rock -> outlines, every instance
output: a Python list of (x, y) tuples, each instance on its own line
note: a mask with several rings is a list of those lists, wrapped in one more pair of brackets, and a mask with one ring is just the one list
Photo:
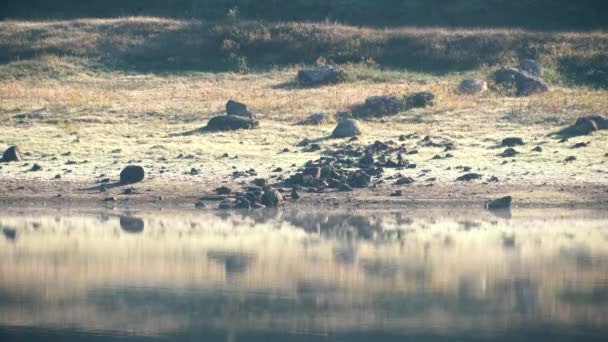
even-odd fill
[(418, 92), (407, 97), (405, 103), (406, 108), (410, 109), (411, 108), (425, 108), (434, 105), (435, 96), (429, 92)]
[(577, 143), (570, 148), (574, 149), (583, 148), (588, 146), (591, 143), (589, 142), (581, 142)]
[(252, 204), (251, 203), (248, 199), (244, 198), (239, 198), (234, 205), (234, 208), (237, 209), (243, 209), (248, 210), (252, 208)]
[(304, 85), (309, 86), (329, 84), (337, 83), (343, 80), (345, 76), (344, 72), (340, 70), (330, 66), (321, 66), (300, 70), (297, 76), (298, 82)]
[(328, 117), (326, 114), (322, 113), (315, 113), (317, 114), (312, 114), (310, 115), (305, 119), (296, 124), (298, 125), (320, 125), (325, 123), (328, 121)]
[(403, 194), (402, 190), (396, 190), (396, 191), (390, 194), (390, 196), (395, 197), (399, 197), (403, 195)]
[(200, 209), (202, 209), (206, 207), (206, 204), (201, 200), (200, 200), (195, 203), (195, 208)]
[(116, 197), (107, 197), (102, 201), (107, 202), (115, 202), (117, 201)]
[(191, 168), (190, 173), (190, 175), (197, 175), (201, 172), (199, 170), (195, 168)]
[(310, 176), (314, 178), (314, 179), (318, 179), (321, 178), (321, 168), (319, 167), (308, 167), (304, 170), (303, 174), (306, 176)]
[(348, 192), (353, 191), (353, 189), (350, 185), (343, 183), (339, 183), (337, 187), (337, 190), (343, 192)]
[(216, 188), (215, 191), (218, 195), (227, 195), (231, 193), (232, 191), (229, 187), (225, 186), (221, 186), (221, 187)]
[(507, 148), (498, 156), (505, 158), (512, 157), (520, 153), (515, 150), (516, 149), (511, 148)]
[(461, 82), (458, 88), (458, 91), (463, 94), (470, 94), (468, 95), (476, 94), (480, 94), (486, 91), (487, 89), (487, 84), (485, 81), (477, 79), (466, 79)]
[(295, 188), (293, 188), (291, 193), (291, 197), (293, 200), (297, 200), (300, 199), (300, 195), (299, 194)]
[(501, 146), (505, 147), (509, 147), (520, 146), (525, 144), (522, 138), (516, 137), (510, 137), (503, 139), (501, 143)]
[(236, 101), (230, 100), (226, 103), (226, 114), (230, 116), (235, 116), (247, 118), (254, 121), (258, 121), (255, 115), (250, 112), (245, 104)]
[(577, 118), (574, 124), (564, 128), (554, 134), (561, 138), (566, 139), (578, 136), (588, 135), (600, 129), (600, 125), (606, 129), (608, 128), (608, 123), (603, 117), (599, 116), (586, 116)]
[(254, 178), (253, 184), (261, 188), (263, 188), (267, 186), (268, 181), (264, 178), (256, 178), (255, 180)]
[(130, 233), (139, 233), (143, 232), (145, 226), (144, 221), (140, 218), (135, 217), (131, 216), (126, 216), (122, 215), (124, 216), (120, 216), (119, 222), (121, 227), (125, 232)]
[(538, 61), (531, 59), (522, 59), (518, 65), (518, 69), (525, 71), (537, 77), (541, 77), (543, 76), (543, 72), (542, 67)]
[(354, 114), (358, 117), (383, 117), (383, 116), (396, 114), (404, 109), (403, 103), (395, 96), (374, 96), (366, 98), (364, 105), (360, 106), (354, 110)]
[(495, 72), (493, 76), (496, 83), (500, 85), (504, 85), (508, 86), (515, 85), (517, 90), (517, 95), (522, 96), (527, 96), (532, 94), (545, 92), (549, 90), (548, 85), (540, 78), (525, 71), (509, 67), (503, 67)]
[(568, 157), (563, 161), (567, 162), (571, 162), (576, 160), (578, 159), (574, 156), (570, 156)]
[(398, 179), (395, 184), (398, 185), (408, 185), (414, 183), (414, 179), (410, 177), (402, 177)]
[(229, 200), (225, 199), (227, 200), (224, 200), (219, 204), (218, 209), (224, 210), (233, 209), (233, 203)]
[(338, 124), (334, 130), (332, 134), (332, 138), (341, 138), (357, 136), (362, 134), (361, 128), (357, 120), (351, 119), (346, 119)]
[(267, 207), (271, 208), (280, 206), (284, 203), (284, 199), (281, 193), (277, 190), (273, 188), (267, 188), (265, 189), (261, 199), (262, 204), (263, 204)]
[(506, 209), (511, 207), (512, 200), (512, 196), (508, 196), (487, 202), (485, 206), (486, 206), (487, 209), (495, 209), (493, 210), (500, 209)]
[(34, 164), (29, 171), (34, 172), (36, 172), (42, 170), (42, 167), (38, 164)]
[(251, 129), (259, 126), (259, 122), (255, 120), (245, 117), (233, 115), (221, 115), (213, 117), (208, 121), (207, 126), (203, 129), (206, 131), (227, 131), (245, 129)]
[(534, 152), (543, 152), (543, 150), (541, 146), (537, 146), (531, 150)]
[(134, 165), (129, 165), (122, 170), (120, 174), (120, 184), (130, 184), (140, 182), (144, 179), (145, 175), (143, 167)]
[(2, 161), (5, 162), (9, 162), (18, 161), (22, 160), (22, 158), (20, 150), (17, 146), (10, 146), (9, 148), (5, 150), (2, 156)]
[(482, 178), (482, 176), (481, 174), (473, 173), (468, 173), (464, 175), (457, 178), (456, 181), (466, 181), (466, 182)]
[(362, 171), (358, 171), (351, 175), (351, 176), (348, 182), (348, 183), (351, 187), (358, 188), (364, 188), (368, 187), (371, 180), (371, 178), (369, 175)]

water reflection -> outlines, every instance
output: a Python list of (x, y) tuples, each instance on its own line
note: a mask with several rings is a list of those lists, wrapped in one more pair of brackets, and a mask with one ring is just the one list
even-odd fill
[(490, 212), (474, 213), (442, 211), (346, 213), (260, 211), (252, 215), (232, 212), (96, 213), (86, 214), (2, 213), (0, 223), (5, 239), (0, 239), (0, 340), (117, 338), (122, 339), (162, 338), (192, 340), (402, 340), (407, 337), (416, 340), (606, 340), (608, 317), (608, 214), (592, 212), (514, 212), (512, 217), (498, 217)]

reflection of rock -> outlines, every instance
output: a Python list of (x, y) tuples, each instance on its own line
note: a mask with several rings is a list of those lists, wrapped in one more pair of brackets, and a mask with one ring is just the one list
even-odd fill
[(6, 227), (2, 229), (3, 234), (7, 240), (11, 241), (15, 241), (17, 236), (17, 233), (15, 229), (8, 227)]
[(225, 271), (227, 274), (231, 274), (242, 273), (246, 271), (248, 267), (252, 264), (255, 259), (253, 255), (249, 254), (241, 253), (237, 252), (217, 251), (209, 251), (207, 254), (207, 258), (216, 262), (224, 265)]
[(334, 248), (333, 253), (335, 262), (339, 264), (350, 265), (354, 263), (356, 259), (356, 248), (353, 246), (348, 246), (346, 247), (340, 247)]
[(312, 215), (309, 214), (300, 216), (292, 215), (285, 218), (288, 222), (309, 232), (319, 232), (321, 235), (333, 238), (346, 239), (359, 239), (368, 240), (374, 238), (375, 236), (384, 234), (382, 226), (381, 220), (372, 216), (352, 215), (345, 214), (343, 215), (322, 215), (324, 214)]
[(144, 220), (136, 217), (128, 216), (121, 216), (120, 219), (120, 225), (122, 229), (126, 232), (131, 233), (139, 233), (143, 232), (144, 228)]

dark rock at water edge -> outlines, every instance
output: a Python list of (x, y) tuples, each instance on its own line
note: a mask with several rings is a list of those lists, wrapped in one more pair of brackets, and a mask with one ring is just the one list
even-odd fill
[(143, 167), (135, 165), (129, 165), (122, 170), (120, 174), (120, 184), (130, 184), (140, 182), (144, 179), (145, 173)]
[(304, 85), (309, 86), (329, 84), (337, 83), (341, 81), (345, 78), (345, 74), (343, 71), (330, 66), (320, 66), (301, 70), (299, 71), (297, 76), (298, 82)]
[(490, 201), (485, 204), (486, 208), (492, 210), (507, 209), (511, 207), (512, 200), (512, 196), (507, 196), (501, 198)]
[(8, 148), (3, 152), (2, 159), (3, 162), (7, 162), (20, 161), (22, 158), (20, 150), (17, 146), (11, 146)]
[(277, 207), (282, 205), (284, 201), (284, 199), (281, 193), (277, 190), (273, 188), (266, 188), (261, 198), (261, 201), (263, 205), (270, 208)]

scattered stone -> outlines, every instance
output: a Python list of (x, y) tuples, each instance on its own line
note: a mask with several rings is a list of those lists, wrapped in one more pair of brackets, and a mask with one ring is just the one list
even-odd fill
[(404, 108), (403, 102), (399, 100), (396, 96), (373, 96), (366, 98), (364, 105), (359, 106), (353, 110), (353, 114), (357, 117), (365, 118), (370, 117), (383, 117), (389, 115), (393, 115), (401, 112)]
[(145, 175), (143, 167), (135, 165), (129, 165), (122, 170), (120, 174), (120, 184), (131, 184), (140, 182), (144, 179)]
[(257, 119), (255, 115), (250, 112), (245, 104), (233, 100), (229, 100), (226, 104), (226, 114), (229, 116), (235, 116), (247, 118), (253, 121), (257, 121)]
[(283, 168), (279, 167), (277, 168), (276, 168), (271, 172), (276, 173), (283, 172)]
[(415, 180), (413, 178), (409, 177), (402, 177), (398, 179), (395, 184), (398, 185), (408, 185), (414, 183)]
[(506, 147), (511, 147), (520, 146), (525, 144), (522, 138), (516, 137), (510, 137), (503, 139), (501, 143), (501, 146)]
[(498, 177), (494, 176), (493, 176), (489, 178), (488, 181), (489, 182), (499, 182), (499, 181)]
[(341, 138), (357, 136), (362, 134), (362, 132), (359, 124), (356, 120), (352, 119), (346, 119), (338, 124), (334, 130), (332, 134), (332, 138)]
[(116, 197), (107, 197), (102, 201), (107, 202), (115, 202), (117, 201)]
[(467, 94), (471, 95), (476, 94), (480, 94), (486, 91), (487, 89), (487, 84), (485, 81), (477, 79), (466, 79), (461, 82), (458, 88), (458, 91), (463, 94)]
[(202, 209), (206, 207), (206, 205), (202, 200), (198, 200), (195, 204), (195, 208), (200, 209)]
[(9, 148), (5, 150), (2, 156), (2, 161), (5, 162), (9, 162), (18, 161), (22, 160), (22, 158), (20, 150), (17, 146), (10, 146)]
[(195, 168), (191, 168), (190, 173), (190, 175), (197, 175), (201, 172), (199, 170)]
[(264, 191), (264, 192), (261, 198), (261, 201), (265, 206), (270, 208), (280, 206), (283, 204), (284, 200), (282, 194), (277, 190), (273, 188), (267, 187)]
[(312, 142), (311, 140), (304, 138), (306, 139), (304, 139), (296, 144), (297, 147), (304, 147), (309, 146)]
[(518, 69), (525, 71), (537, 77), (541, 77), (543, 76), (543, 72), (542, 67), (538, 61), (531, 59), (522, 59), (518, 65)]
[(253, 184), (261, 188), (263, 188), (267, 186), (268, 184), (267, 180), (264, 178), (256, 178), (255, 180), (254, 178)]
[(297, 125), (320, 125), (328, 122), (328, 118), (329, 119), (327, 115), (323, 113), (317, 113), (309, 115), (306, 119), (305, 119), (297, 123)]
[(307, 86), (311, 86), (329, 84), (334, 84), (339, 82), (343, 80), (346, 76), (344, 72), (340, 70), (330, 66), (321, 66), (300, 70), (297, 76), (298, 82), (302, 84)]
[(581, 142), (577, 143), (570, 148), (574, 149), (583, 148), (588, 146), (591, 143), (589, 142)]
[(576, 160), (578, 159), (574, 156), (570, 156), (568, 157), (563, 161), (567, 162), (571, 162)]
[(537, 146), (533, 148), (532, 151), (535, 152), (543, 152), (543, 148), (541, 146)]
[(225, 210), (233, 209), (234, 207), (233, 203), (229, 200), (227, 199), (225, 200), (224, 200), (219, 204), (218, 209)]
[(403, 194), (402, 190), (396, 190), (396, 191), (390, 194), (390, 196), (395, 197), (401, 197)]
[(311, 144), (306, 150), (305, 148), (305, 152), (310, 152), (308, 153), (316, 152), (321, 150), (321, 146), (318, 144)]
[(512, 199), (511, 195), (494, 200), (490, 201), (485, 204), (486, 208), (492, 210), (507, 209), (511, 207)]
[(300, 196), (296, 189), (297, 188), (293, 188), (291, 194), (291, 198), (294, 200), (296, 200), (300, 199)]
[(351, 176), (348, 183), (351, 187), (356, 188), (364, 188), (368, 187), (371, 180), (371, 178), (369, 175), (362, 171), (357, 171), (356, 173)]
[(222, 186), (215, 189), (215, 192), (220, 195), (228, 195), (232, 193), (232, 189), (226, 186)]
[(207, 126), (203, 129), (206, 131), (228, 131), (244, 129), (252, 129), (259, 126), (259, 122), (255, 120), (245, 117), (233, 115), (221, 115), (213, 117), (208, 121)]
[(456, 181), (466, 181), (466, 182), (474, 180), (481, 179), (482, 177), (482, 175), (481, 174), (473, 173), (468, 173), (464, 175), (457, 178)]
[(348, 192), (353, 191), (353, 189), (350, 185), (343, 183), (339, 183), (337, 189), (339, 191), (344, 192)]
[(54, 179), (61, 179), (61, 175), (59, 174), (58, 174), (54, 176)]
[(42, 167), (38, 164), (33, 164), (33, 165), (29, 171), (34, 172), (36, 172), (42, 170)]
[(407, 97), (405, 103), (406, 109), (415, 108), (425, 108), (434, 105), (435, 96), (429, 92), (418, 92)]
[(504, 158), (512, 157), (520, 153), (513, 148), (506, 148), (501, 154), (497, 155)]

